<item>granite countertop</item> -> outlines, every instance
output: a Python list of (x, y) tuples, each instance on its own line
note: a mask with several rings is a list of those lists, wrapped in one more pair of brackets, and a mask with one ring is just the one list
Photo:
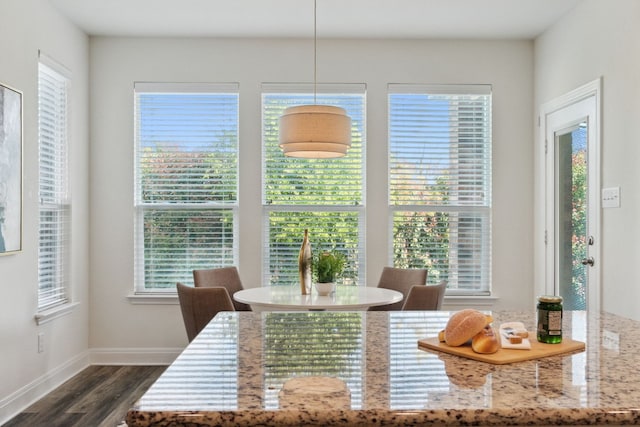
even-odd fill
[[(127, 414), (128, 426), (201, 426), (224, 425), (234, 426), (367, 425), (497, 425), (640, 424), (640, 323), (606, 313), (587, 317), (585, 312), (564, 312), (564, 337), (586, 342), (587, 351), (504, 365), (495, 365), (416, 348), (418, 339), (435, 336), (447, 322), (451, 312), (244, 312), (220, 313), (186, 349)], [(530, 331), (534, 330), (535, 312), (494, 312), (494, 325), (509, 321), (522, 321)], [(288, 380), (301, 377), (313, 383), (308, 390), (317, 393), (326, 390), (328, 399), (305, 393), (305, 389), (282, 390)], [(330, 377), (322, 388), (323, 377)], [(338, 388), (346, 383), (346, 392)], [(287, 402), (281, 401), (286, 390)]]

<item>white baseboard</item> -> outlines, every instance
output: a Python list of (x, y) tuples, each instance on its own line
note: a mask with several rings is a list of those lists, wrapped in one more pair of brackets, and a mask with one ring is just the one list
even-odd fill
[(89, 352), (87, 351), (80, 354), (54, 369), (50, 371), (6, 397), (0, 400), (0, 425), (5, 423), (44, 396), (89, 366)]
[(90, 356), (90, 365), (170, 365), (184, 349), (182, 348), (94, 348), (89, 350)]

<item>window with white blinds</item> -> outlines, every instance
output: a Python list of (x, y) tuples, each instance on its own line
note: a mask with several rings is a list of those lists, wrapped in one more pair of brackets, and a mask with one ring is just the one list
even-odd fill
[(237, 84), (135, 83), (135, 249), (136, 291), (140, 293), (151, 292), (175, 292), (176, 282), (192, 284), (192, 269), (213, 268), (237, 264), (237, 228), (239, 89)]
[(71, 207), (68, 187), (68, 110), (67, 103), (69, 79), (55, 67), (41, 62), (46, 59), (41, 56), (38, 77), (39, 175), (39, 236), (38, 259), (38, 312), (66, 303), (68, 299), (70, 228)]
[(439, 86), (391, 84), (389, 88), (389, 198), (393, 244), (392, 257), (395, 266), (405, 268), (428, 268), (429, 283), (448, 280), (448, 293), (471, 294), (488, 294), (490, 289), (491, 231), (491, 91), (490, 85), (449, 85)]
[[(363, 284), (365, 279), (364, 264), (364, 175), (365, 131), (365, 84), (318, 84), (315, 102), (313, 85), (276, 84), (264, 84), (262, 99), (263, 149), (263, 210), (264, 250), (263, 283), (271, 285), (286, 285), (298, 282), (298, 255), (305, 229), (308, 229), (312, 251), (336, 250), (344, 253), (348, 259), (341, 281), (347, 284)], [(279, 118), (285, 109), (291, 106), (314, 103), (339, 106), (345, 109), (352, 120), (352, 145), (345, 157), (336, 159), (305, 159), (285, 157), (278, 144)]]

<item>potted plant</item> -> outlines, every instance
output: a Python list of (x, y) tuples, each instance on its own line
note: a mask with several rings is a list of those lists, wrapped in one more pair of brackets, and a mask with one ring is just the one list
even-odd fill
[(343, 272), (346, 262), (346, 256), (340, 252), (334, 251), (323, 251), (319, 253), (314, 261), (314, 269), (317, 277), (316, 288), (318, 291), (319, 295), (329, 295), (335, 288), (335, 279)]

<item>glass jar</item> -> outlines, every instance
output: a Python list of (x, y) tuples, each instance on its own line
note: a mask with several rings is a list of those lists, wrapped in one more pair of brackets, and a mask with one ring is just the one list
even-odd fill
[(546, 295), (538, 297), (537, 311), (538, 315), (537, 332), (537, 340), (542, 343), (553, 344), (562, 343), (562, 319), (563, 315), (562, 296)]

